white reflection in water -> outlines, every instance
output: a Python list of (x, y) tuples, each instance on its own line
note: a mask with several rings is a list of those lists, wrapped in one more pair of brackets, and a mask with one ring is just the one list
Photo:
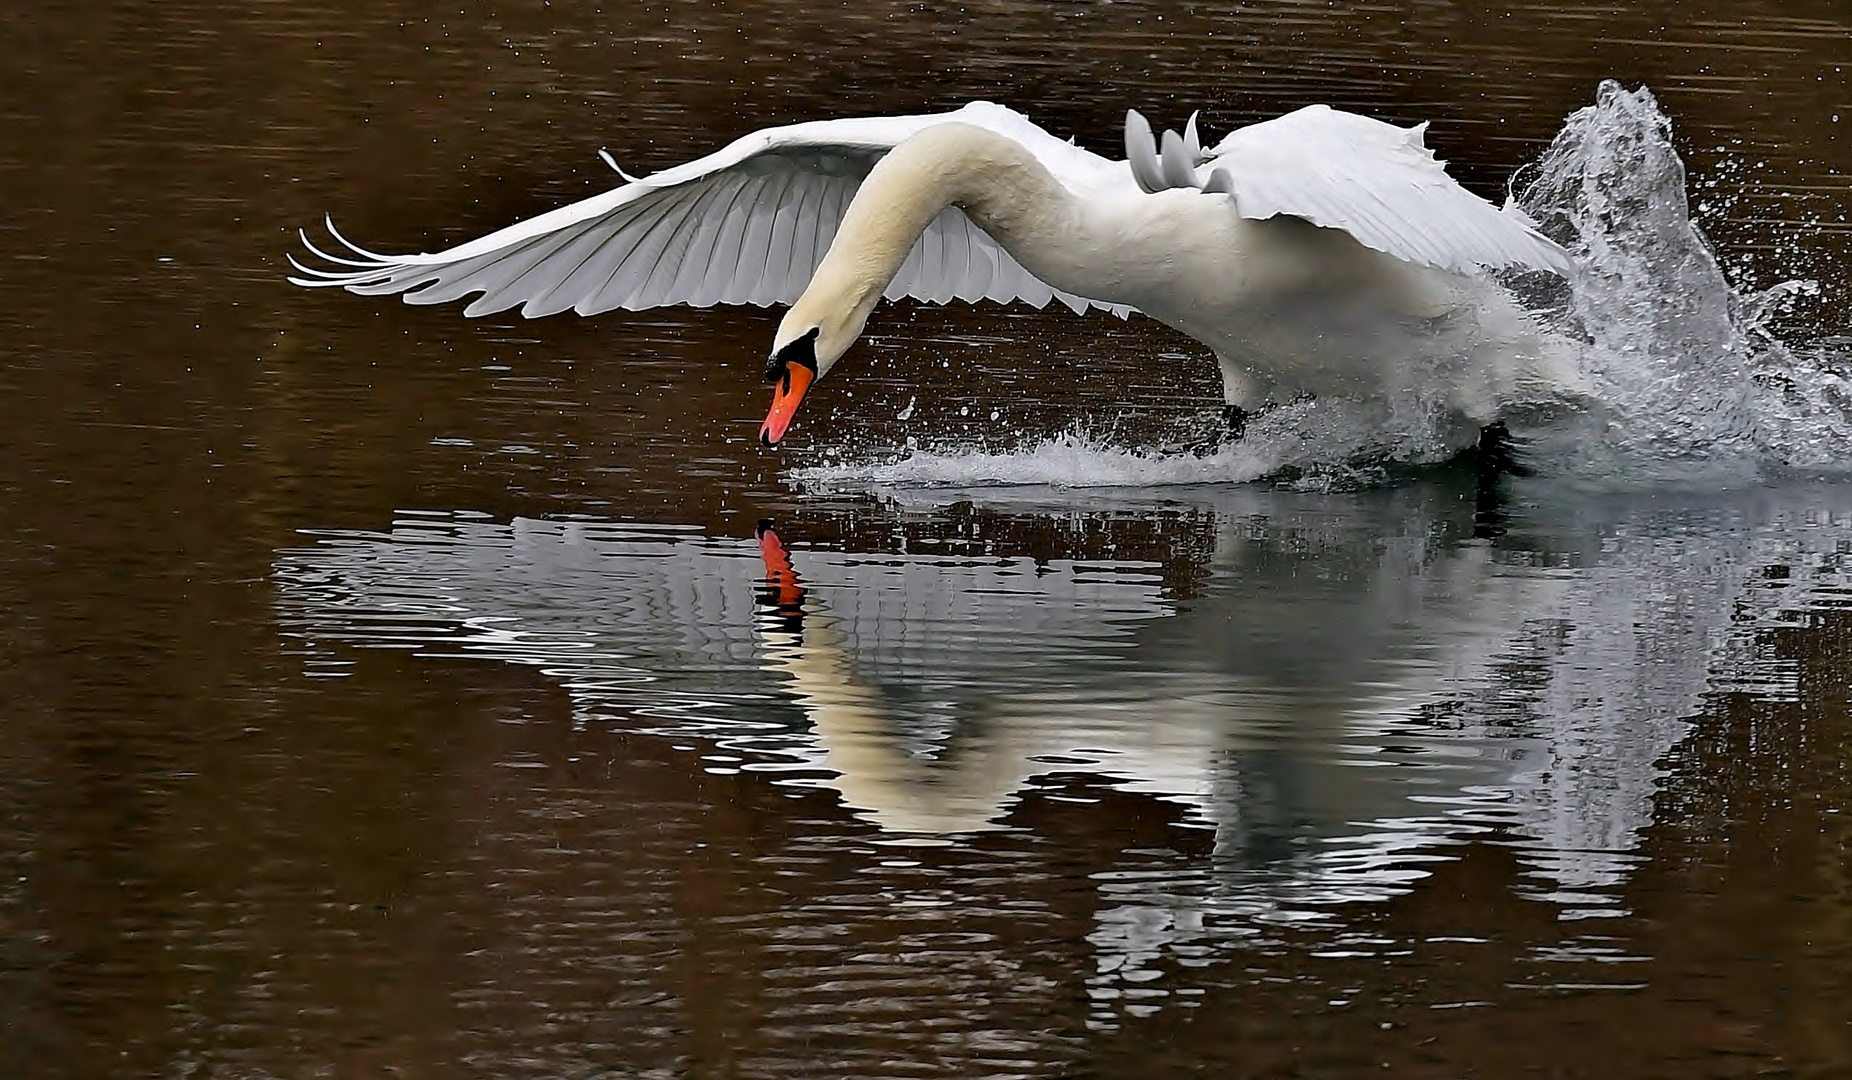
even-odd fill
[(1342, 499), (1234, 488), (1166, 500), (1180, 527), (1213, 528), (1215, 543), (1201, 590), (1174, 596), (1151, 563), (796, 550), (680, 530), (577, 520), (498, 523), (471, 514), (405, 514), (389, 532), (332, 533), (277, 560), (282, 628), (316, 646), (391, 647), (532, 665), (562, 683), (580, 721), (617, 720), (671, 737), (708, 739), (788, 783), (827, 784), (866, 819), (898, 834), (947, 835), (995, 827), (1038, 776), (1086, 772), (1175, 804), (1215, 837), (1212, 857), (1184, 871), (1102, 873), (1095, 942), (1108, 983), (1159, 955), (1189, 956), (1193, 940), (1251, 935), (1268, 923), (1324, 919), (1328, 903), (1394, 896), (1467, 837), (1488, 836), (1518, 847), (1543, 897), (1568, 916), (1619, 913), (1614, 892), (1652, 815), (1659, 766), (1710, 692), (1794, 693), (1793, 673), (1772, 664), (1766, 631), (1852, 602), (1852, 490), (1809, 486), (1728, 496), (1550, 500), (1496, 544), (1471, 539), (1452, 489), (1417, 485)]

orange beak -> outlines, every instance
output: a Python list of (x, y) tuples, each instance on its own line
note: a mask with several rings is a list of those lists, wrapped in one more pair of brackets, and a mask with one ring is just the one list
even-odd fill
[(768, 414), (761, 427), (760, 438), (763, 446), (774, 447), (784, 436), (807, 390), (816, 377), (815, 371), (805, 363), (789, 363), (783, 365), (782, 376), (775, 381), (774, 397)]

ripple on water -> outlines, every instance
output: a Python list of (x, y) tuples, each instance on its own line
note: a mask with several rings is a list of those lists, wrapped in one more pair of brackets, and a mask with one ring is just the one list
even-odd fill
[[(1183, 594), (1149, 561), (797, 549), (778, 592), (755, 543), (620, 523), (410, 515), (391, 531), (330, 534), (278, 557), (279, 620), (317, 658), (377, 645), (538, 670), (566, 690), (576, 718), (696, 753), (716, 780), (758, 775), (795, 792), (824, 792), (852, 817), (805, 820), (777, 868), (798, 896), (829, 887), (753, 930), (782, 961), (770, 975), (767, 1021), (784, 1028), (874, 1023), (931, 979), (948, 995), (1046, 993), (1040, 974), (999, 974), (997, 940), (1035, 921), (997, 882), (1048, 872), (1034, 857), (996, 863), (1034, 840), (1030, 821), (1099, 813), (1108, 794), (1168, 808), (1174, 848), (1130, 849), (1068, 885), (1086, 892), (1089, 998), (1103, 1018), (1174, 1001), (1199, 968), (1302, 941), (1348, 953), (1381, 946), (1347, 937), (1356, 905), (1391, 902), (1474, 844), (1511, 850), (1523, 894), (1567, 922), (1627, 914), (1623, 886), (1637, 870), (1667, 755), (1719, 689), (1776, 699), (1796, 692), (1794, 666), (1770, 665), (1768, 634), (1821, 605), (1842, 605), (1852, 578), (1852, 508), (1835, 488), (1801, 487), (1698, 498), (1601, 496), (1540, 484), (1537, 505), (1495, 546), (1471, 538), (1445, 485), (1415, 485), (1392, 492), (1330, 497), (1229, 487), (1169, 493), (1214, 535), (1204, 571)], [(842, 925), (876, 920), (914, 944), (835, 953)], [(1574, 961), (1605, 961), (1600, 947), (1573, 945)], [(1012, 838), (986, 848), (976, 838), (1001, 827)]]

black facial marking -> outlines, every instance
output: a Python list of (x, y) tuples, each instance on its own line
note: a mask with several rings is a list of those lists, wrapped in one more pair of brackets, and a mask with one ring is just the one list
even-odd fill
[(794, 363), (807, 367), (815, 374), (817, 367), (815, 345), (821, 328), (812, 328), (808, 333), (789, 343), (773, 355), (766, 369), (766, 381), (776, 383), (785, 381), (788, 377), (788, 365)]

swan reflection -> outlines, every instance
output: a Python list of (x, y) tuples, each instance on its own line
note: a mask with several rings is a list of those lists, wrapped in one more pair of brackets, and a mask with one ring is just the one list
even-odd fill
[(1208, 538), (1181, 587), (1158, 561), (1009, 552), (1009, 522), (1046, 521), (1046, 511), (1000, 511), (989, 550), (957, 554), (791, 549), (778, 529), (726, 540), (686, 530), (580, 520), (495, 522), (473, 514), (405, 514), (389, 531), (327, 534), (277, 560), (281, 625), (325, 656), (327, 642), (499, 660), (540, 668), (569, 691), (579, 721), (620, 720), (640, 730), (716, 741), (787, 783), (827, 785), (865, 819), (900, 835), (946, 835), (998, 827), (1042, 777), (1080, 773), (1178, 805), (1186, 823), (1213, 832), (1213, 854), (1197, 875), (1102, 874), (1101, 932), (1126, 957), (1199, 932), (1205, 921), (1301, 917), (1319, 903), (1394, 895), (1465, 838), (1485, 834), (1518, 848), (1541, 895), (1571, 914), (1611, 913), (1642, 829), (1651, 822), (1659, 761), (1684, 734), (1707, 692), (1792, 692), (1767, 656), (1764, 630), (1849, 601), (1852, 505), (1829, 488), (1706, 498), (1561, 499), (1523, 515), (1496, 544), (1473, 539), (1470, 504), (1442, 485), (1337, 497), (1229, 489), (1157, 511), (1125, 506), (1084, 516), (1106, 524), (1165, 516), (1170, 531)]

